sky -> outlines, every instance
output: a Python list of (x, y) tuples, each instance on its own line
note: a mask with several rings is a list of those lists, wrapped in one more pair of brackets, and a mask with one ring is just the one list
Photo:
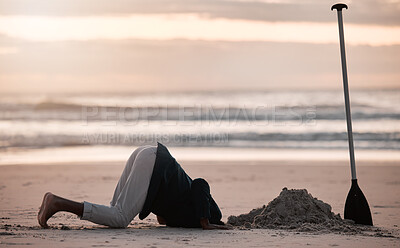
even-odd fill
[[(336, 1), (324, 0), (307, 0), (303, 1), (285, 0), (176, 0), (116, 1), (91, 0), (0, 0), (0, 93), (35, 93), (126, 92), (236, 90), (288, 90), (341, 89), (342, 85), (336, 11), (329, 10)], [(345, 26), (345, 35), (350, 89), (383, 89), (400, 88), (400, 0), (364, 0), (360, 1), (346, 1), (350, 9), (343, 11)]]

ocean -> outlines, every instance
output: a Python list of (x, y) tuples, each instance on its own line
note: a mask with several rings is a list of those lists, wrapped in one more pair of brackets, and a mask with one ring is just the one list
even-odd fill
[[(31, 149), (86, 147), (133, 147), (160, 142), (170, 147), (190, 147), (194, 148), (207, 147), (255, 149), (324, 150), (348, 150), (343, 91), (323, 90), (325, 91), (267, 91), (229, 92), (197, 92), (124, 94), (18, 95), (0, 95), (0, 156), (16, 151)], [(382, 150), (396, 152), (400, 149), (400, 90), (356, 90), (350, 92), (355, 150)]]

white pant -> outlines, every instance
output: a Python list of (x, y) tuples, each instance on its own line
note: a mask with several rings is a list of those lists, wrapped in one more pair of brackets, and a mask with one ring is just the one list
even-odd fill
[(123, 228), (128, 226), (133, 219), (142, 209), (145, 202), (156, 158), (157, 146), (142, 146), (135, 150), (127, 161), (125, 168), (116, 187), (110, 206), (107, 206), (90, 203), (85, 201), (83, 213), (81, 220), (88, 220), (95, 223), (118, 228)]

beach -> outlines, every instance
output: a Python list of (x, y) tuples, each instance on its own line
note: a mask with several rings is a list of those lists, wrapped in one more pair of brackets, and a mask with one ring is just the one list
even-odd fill
[(400, 245), (400, 200), (398, 196), (400, 192), (400, 133), (399, 90), (373, 92), (366, 90), (353, 91), (352, 100), (358, 182), (369, 202), (375, 227), (367, 231), (353, 233), (337, 231), (318, 232), (315, 228), (305, 233), (297, 230), (236, 228), (232, 230), (206, 231), (195, 229), (170, 228), (157, 224), (154, 214), (142, 221), (136, 217), (126, 229), (113, 229), (83, 221), (70, 213), (58, 213), (49, 220), (50, 229), (41, 229), (37, 222), (37, 214), (44, 195), (47, 191), (78, 202), (86, 201), (108, 205), (126, 160), (136, 147), (160, 142), (168, 146), (172, 154), (192, 178), (205, 178), (211, 186), (211, 193), (222, 210), (224, 223), (232, 215), (246, 214), (253, 209), (266, 205), (278, 196), (283, 188), (294, 189), (305, 189), (313, 196), (332, 206), (332, 211), (343, 216), (344, 206), (351, 182), (347, 137), (342, 92), (334, 90), (314, 91), (250, 91), (173, 93), (143, 94), (112, 94), (2, 95), (0, 101), (0, 247), (115, 247), (126, 246), (149, 247), (182, 247), (191, 246), (214, 247), (296, 247), (300, 246), (315, 247), (375, 247)]
[[(299, 247), (400, 247), (400, 49), (400, 0), (372, 1), (348, 1), (349, 6), (331, 1), (254, 0), (186, 1), (66, 1), (1, 1), (0, 12), (0, 247)], [(159, 224), (153, 212), (143, 221), (136, 216), (126, 228), (116, 229), (79, 219), (83, 209), (83, 219), (93, 219), (90, 203), (109, 205), (126, 162), (136, 148), (163, 144), (192, 179), (204, 178), (210, 186), (212, 195), (222, 212), (222, 220), (229, 228), (214, 230), (169, 227)], [(133, 192), (116, 194), (119, 204), (126, 195), (144, 212), (149, 206), (169, 223), (200, 215), (198, 210), (214, 212), (204, 199), (209, 198), (206, 185), (199, 179), (199, 192), (176, 166), (162, 175), (160, 167), (172, 164), (157, 154), (156, 162), (135, 164), (156, 165), (149, 187), (150, 167), (134, 167)], [(117, 215), (121, 223), (97, 222), (118, 226), (127, 224), (128, 207), (112, 208), (111, 220)], [(71, 212), (58, 212), (48, 220), (49, 228), (43, 229), (37, 221), (40, 207), (40, 223), (59, 207)], [(204, 229), (213, 227), (200, 217)], [(374, 226), (360, 225), (354, 222), (371, 224), (370, 211)], [(46, 192), (74, 201), (63, 201)], [(353, 193), (357, 182), (362, 192)], [(217, 220), (210, 214), (209, 221), (216, 224)], [(367, 209), (363, 193), (369, 204)], [(140, 202), (147, 200), (143, 208)]]
[[(358, 235), (331, 233), (320, 234), (309, 232), (297, 232), (275, 229), (257, 229), (204, 231), (200, 229), (169, 228), (156, 223), (155, 215), (151, 215), (143, 221), (136, 217), (126, 229), (112, 229), (81, 220), (72, 214), (61, 212), (49, 220), (50, 229), (41, 229), (37, 222), (37, 213), (44, 194), (49, 191), (72, 200), (85, 201), (108, 205), (115, 186), (124, 166), (124, 161), (100, 162), (47, 163), (23, 165), (19, 164), (1, 166), (0, 181), (0, 247), (117, 247), (124, 246), (147, 247), (266, 247), (297, 247), (301, 246), (314, 247), (398, 247), (400, 243), (400, 200), (398, 196), (400, 192), (400, 164), (399, 160), (389, 161), (378, 161), (368, 160), (357, 163), (359, 184), (367, 198), (371, 209), (375, 228), (380, 229)], [(230, 215), (239, 215), (266, 204), (278, 196), (282, 188), (305, 189), (315, 197), (331, 205), (333, 212), (338, 213), (343, 217), (344, 202), (350, 187), (350, 180), (348, 160), (289, 160), (230, 161), (182, 160), (181, 165), (192, 178), (203, 177), (208, 181), (211, 187), (211, 193), (221, 208), (224, 223)]]

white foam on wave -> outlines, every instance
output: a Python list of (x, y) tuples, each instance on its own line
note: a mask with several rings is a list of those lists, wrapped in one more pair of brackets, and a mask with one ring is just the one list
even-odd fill
[[(345, 150), (292, 149), (265, 149), (213, 147), (169, 147), (171, 154), (179, 161), (219, 161), (223, 162), (258, 161), (292, 161), (296, 162), (301, 161), (344, 161), (341, 163), (335, 165), (345, 166), (349, 166), (348, 159), (348, 152)], [(1, 152), (0, 161), (0, 165), (35, 164), (79, 163), (86, 162), (90, 162), (94, 163), (99, 162), (119, 162), (123, 164), (137, 147), (111, 146), (83, 146), (81, 147), (67, 147), (36, 149), (11, 149)], [(400, 152), (395, 151), (385, 150), (361, 150), (356, 152), (357, 161), (391, 161), (400, 162)], [(318, 166), (324, 166), (324, 163), (319, 163)], [(395, 164), (400, 166), (400, 163)]]

